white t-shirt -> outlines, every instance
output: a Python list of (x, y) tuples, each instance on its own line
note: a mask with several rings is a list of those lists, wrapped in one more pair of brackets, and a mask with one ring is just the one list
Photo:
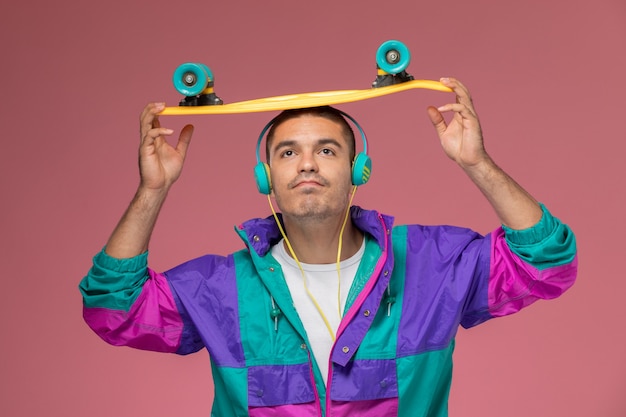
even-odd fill
[[(333, 345), (333, 341), (320, 313), (305, 290), (302, 273), (295, 260), (287, 253), (283, 240), (278, 244), (274, 245), (271, 250), (272, 256), (280, 263), (296, 309), (304, 326), (311, 345), (310, 348), (321, 371), (325, 385), (328, 377), (330, 351)], [(337, 332), (344, 310), (347, 297), (365, 249), (365, 240), (356, 254), (340, 263), (341, 286), (338, 285), (338, 275), (336, 263), (328, 264), (312, 264), (300, 263), (306, 278), (306, 285), (328, 321), (334, 334)], [(338, 291), (340, 287), (340, 298), (338, 302)], [(341, 309), (340, 313), (338, 305)]]

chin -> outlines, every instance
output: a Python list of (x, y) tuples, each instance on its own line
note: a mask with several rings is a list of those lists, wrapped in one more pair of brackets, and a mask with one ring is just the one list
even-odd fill
[(343, 206), (339, 207), (334, 204), (329, 204), (326, 202), (310, 200), (292, 207), (287, 214), (293, 217), (302, 220), (306, 219), (318, 221), (323, 220), (337, 216), (343, 216), (347, 207)]

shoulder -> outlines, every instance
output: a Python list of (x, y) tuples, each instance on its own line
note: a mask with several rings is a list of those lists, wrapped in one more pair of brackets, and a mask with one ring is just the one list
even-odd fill
[(224, 256), (211, 254), (204, 255), (190, 260), (179, 265), (165, 272), (165, 274), (170, 281), (185, 279), (185, 280), (197, 278), (206, 279), (218, 273), (233, 269), (234, 271), (234, 258), (237, 253)]

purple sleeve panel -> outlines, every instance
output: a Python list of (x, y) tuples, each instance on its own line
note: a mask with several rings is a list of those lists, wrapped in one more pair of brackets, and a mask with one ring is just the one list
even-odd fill
[(575, 280), (577, 271), (577, 256), (569, 263), (540, 270), (525, 262), (512, 252), (506, 242), (503, 229), (499, 228), (492, 233), (491, 260), (488, 290), (488, 299), (489, 313), (494, 317), (499, 317), (515, 313), (540, 299), (552, 299), (559, 296), (572, 286)]
[(126, 346), (146, 350), (162, 352), (176, 352), (180, 343), (183, 328), (183, 324), (175, 303), (168, 283), (163, 275), (148, 269), (149, 277), (143, 286), (140, 294), (132, 305), (129, 311), (117, 310), (100, 307), (85, 307), (83, 311), (84, 318), (88, 325), (105, 341), (116, 346)]

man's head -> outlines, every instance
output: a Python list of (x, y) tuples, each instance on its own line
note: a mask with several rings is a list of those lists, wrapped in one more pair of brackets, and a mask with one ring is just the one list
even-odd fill
[[(257, 143), (257, 164), (254, 169), (258, 190), (264, 194), (269, 194), (272, 189), (270, 170), (270, 162), (276, 149), (275, 142), (276, 131), (283, 130), (284, 124), (293, 125), (308, 124), (309, 128), (314, 130), (322, 124), (331, 125), (338, 131), (333, 134), (335, 140), (341, 143), (343, 148), (348, 150), (348, 159), (352, 165), (352, 170), (351, 174), (352, 184), (357, 186), (365, 184), (369, 180), (371, 172), (371, 160), (367, 154), (367, 142), (365, 134), (357, 121), (346, 113), (328, 106), (288, 110), (283, 112), (269, 122), (262, 131)], [(363, 141), (363, 151), (356, 155), (354, 134), (346, 119), (350, 120), (357, 128)], [(260, 155), (260, 149), (262, 141), (268, 131), (266, 142), (266, 157), (267, 163), (261, 162)], [(283, 140), (280, 145), (285, 145)], [(294, 142), (293, 138), (289, 141)]]
[(339, 111), (329, 107), (307, 109), (290, 110), (280, 114), (272, 123), (266, 142), (268, 184), (284, 216), (308, 221), (312, 220), (316, 221), (333, 216), (341, 218), (348, 206), (353, 187), (352, 167), (355, 151), (355, 142), (352, 130)]

